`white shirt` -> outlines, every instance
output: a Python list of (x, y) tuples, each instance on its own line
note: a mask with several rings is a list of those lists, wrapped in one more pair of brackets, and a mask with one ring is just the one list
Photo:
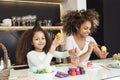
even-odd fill
[(38, 52), (33, 50), (27, 53), (27, 58), (28, 64), (30, 68), (33, 67), (39, 67), (39, 66), (43, 68), (49, 65), (50, 65), (50, 63), (53, 57), (60, 58), (65, 58), (69, 56), (69, 54), (66, 50), (66, 52), (62, 52), (56, 51), (52, 54), (48, 52), (46, 55), (45, 52)]
[[(68, 50), (75, 48), (77, 48), (79, 51), (78, 57), (79, 56), (85, 53), (85, 51), (86, 53), (88, 49), (88, 45), (90, 41), (92, 41), (96, 43), (96, 42), (93, 37), (89, 36), (86, 37), (86, 41), (83, 49), (81, 51), (79, 48), (75, 40), (74, 41), (74, 37), (71, 35), (72, 36), (68, 36), (66, 39), (65, 49)], [(88, 61), (90, 57), (90, 55), (83, 60), (84, 61)]]

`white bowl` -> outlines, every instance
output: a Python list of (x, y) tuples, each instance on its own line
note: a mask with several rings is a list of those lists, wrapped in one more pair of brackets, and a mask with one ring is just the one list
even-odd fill
[(4, 19), (3, 18), (1, 25), (2, 26), (12, 26), (12, 20), (8, 18)]
[(53, 80), (53, 78), (55, 75), (57, 71), (50, 73), (37, 74), (30, 72), (29, 73), (30, 76), (35, 80)]

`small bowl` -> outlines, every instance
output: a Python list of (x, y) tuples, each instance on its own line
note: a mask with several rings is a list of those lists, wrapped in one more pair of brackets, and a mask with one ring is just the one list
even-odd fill
[(57, 71), (53, 71), (55, 72), (49, 73), (38, 74), (31, 72), (29, 72), (29, 75), (35, 80), (53, 80), (53, 78), (55, 75)]

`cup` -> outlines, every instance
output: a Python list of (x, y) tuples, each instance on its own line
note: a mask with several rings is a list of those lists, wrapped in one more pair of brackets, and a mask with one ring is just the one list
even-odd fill
[(71, 64), (75, 65), (73, 66), (78, 66), (79, 64), (79, 56), (75, 55), (73, 55), (69, 58), (71, 58)]

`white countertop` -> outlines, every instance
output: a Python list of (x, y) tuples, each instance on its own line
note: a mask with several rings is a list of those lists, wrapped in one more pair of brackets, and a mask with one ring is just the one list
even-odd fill
[[(112, 79), (112, 80), (116, 80), (115, 78), (117, 78), (117, 79), (120, 78), (120, 69), (116, 69), (116, 68), (109, 68), (106, 65), (110, 63), (113, 61), (112, 59), (95, 60), (92, 62), (96, 64), (100, 64), (100, 65), (98, 65), (99, 66), (99, 68), (93, 68), (93, 69), (89, 69), (89, 68), (85, 67), (85, 71), (87, 72), (84, 74), (83, 75), (71, 76), (65, 78), (58, 78), (58, 77), (54, 77), (53, 80), (83, 80), (84, 79), (84, 80), (101, 80), (105, 78), (115, 77), (114, 79)], [(11, 69), (10, 77), (9, 80), (35, 80), (29, 75), (29, 72), (28, 69), (14, 70), (14, 69)], [(61, 64), (61, 65), (57, 65), (57, 68), (59, 71), (66, 72), (67, 73), (67, 69), (68, 69), (68, 67), (71, 67), (71, 65), (70, 64)], [(104, 67), (100, 67), (101, 63)], [(105, 80), (111, 80), (111, 79), (105, 79)], [(119, 76), (119, 77), (115, 77), (115, 76)], [(105, 68), (104, 67), (105, 67)], [(107, 69), (106, 69), (107, 68)], [(93, 78), (93, 79), (92, 79)], [(41, 79), (42, 80), (42, 79)]]

